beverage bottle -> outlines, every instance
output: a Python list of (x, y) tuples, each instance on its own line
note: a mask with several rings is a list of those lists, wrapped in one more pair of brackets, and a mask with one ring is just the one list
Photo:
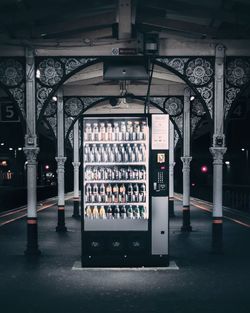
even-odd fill
[(98, 202), (98, 185), (96, 184), (94, 184), (93, 189), (94, 202)]
[(133, 185), (135, 186), (133, 188), (134, 194), (134, 200), (135, 202), (139, 202), (139, 187), (137, 183)]
[(98, 151), (100, 156), (100, 161), (104, 162), (103, 161), (104, 151), (104, 147), (102, 143), (101, 145), (100, 143)]
[(126, 188), (124, 184), (124, 183), (120, 185), (119, 190), (119, 198), (120, 196), (119, 202), (125, 203), (126, 201)]
[(139, 171), (136, 167), (134, 170), (134, 179), (137, 180), (139, 179)]
[(101, 167), (99, 171), (100, 175), (100, 180), (105, 180), (105, 168), (103, 167)]
[(128, 193), (127, 191), (128, 197), (128, 202), (133, 202), (133, 187), (131, 183), (128, 185)]
[(92, 218), (92, 211), (90, 206), (88, 205), (85, 210), (85, 216), (88, 218)]
[(145, 161), (146, 159), (146, 148), (144, 144), (141, 144), (139, 147), (140, 152), (142, 155), (142, 161)]
[(90, 152), (90, 149), (89, 144), (87, 144), (85, 145), (84, 154), (84, 162), (90, 162), (89, 157), (90, 159), (90, 154), (89, 156)]
[(119, 205), (116, 205), (114, 211), (114, 217), (115, 219), (119, 219), (120, 217), (120, 212)]
[(133, 219), (133, 210), (132, 205), (128, 205), (130, 206), (127, 208), (127, 218), (132, 219)]
[(114, 122), (114, 139), (115, 141), (119, 141), (119, 126), (118, 122)]
[(134, 172), (130, 166), (128, 169), (128, 179), (133, 180), (134, 178)]
[(99, 215), (101, 219), (105, 219), (106, 218), (106, 214), (103, 204), (100, 208), (100, 210)]
[(134, 205), (133, 214), (133, 215), (135, 219), (139, 219), (140, 217), (140, 212), (139, 207), (137, 204), (135, 207)]
[(126, 140), (133, 140), (133, 132), (132, 121), (127, 121), (127, 129)]
[(139, 150), (137, 144), (134, 144), (133, 150), (134, 154), (134, 161), (136, 162), (140, 161), (138, 160), (138, 156)]
[(133, 138), (134, 142), (135, 140), (139, 140), (139, 136), (140, 128), (139, 121), (134, 121), (133, 130)]
[(91, 184), (87, 184), (86, 189), (86, 202), (91, 202), (92, 187)]
[(92, 130), (91, 125), (90, 123), (86, 123), (86, 126), (84, 136), (84, 140), (89, 141), (93, 140), (92, 139)]
[(112, 188), (111, 184), (108, 184), (106, 188), (107, 202), (110, 203), (112, 202)]
[(113, 193), (114, 199), (114, 203), (118, 203), (119, 197), (119, 189), (118, 184), (115, 184), (113, 187)]
[(121, 220), (122, 219), (126, 219), (127, 215), (126, 208), (124, 204), (121, 208), (120, 213)]
[(105, 186), (103, 182), (100, 187), (100, 195), (101, 199), (100, 199), (102, 203), (106, 202), (106, 199)]
[(142, 139), (140, 140), (145, 140), (146, 138), (146, 121), (142, 121), (141, 126), (141, 137)]
[(113, 217), (112, 207), (109, 205), (107, 208), (106, 213), (107, 219), (112, 219)]
[(143, 206), (138, 207), (140, 208), (140, 217), (141, 219), (145, 219), (146, 217), (145, 207)]
[(107, 139), (108, 141), (112, 141), (112, 124), (111, 123), (107, 123)]
[(121, 132), (121, 139), (122, 141), (126, 141), (126, 125), (124, 121), (122, 121), (121, 124), (120, 128)]
[(113, 170), (114, 172), (114, 178), (115, 180), (119, 180), (120, 176), (119, 178), (119, 170), (117, 166), (116, 167), (115, 166)]
[(92, 140), (97, 141), (99, 140), (99, 132), (98, 123), (94, 123), (93, 126), (93, 135), (94, 139)]
[(121, 155), (121, 161), (125, 162), (124, 159), (125, 149), (123, 144), (120, 144), (119, 149), (119, 151)]
[(100, 140), (102, 141), (106, 141), (106, 134), (105, 123), (100, 123)]
[(92, 173), (91, 174), (92, 180), (96, 180), (97, 178), (97, 168), (95, 167), (92, 168)]
[(99, 217), (99, 212), (97, 206), (95, 205), (93, 209), (93, 214), (92, 212), (93, 216), (94, 219), (98, 219)]
[(146, 200), (146, 186), (144, 183), (140, 185), (140, 202), (145, 202)]
[(94, 157), (95, 159), (93, 148), (94, 147), (90, 148), (89, 149), (89, 153), (88, 162), (94, 162)]

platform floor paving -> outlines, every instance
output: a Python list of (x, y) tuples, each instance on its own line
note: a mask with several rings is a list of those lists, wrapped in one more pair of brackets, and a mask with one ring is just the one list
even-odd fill
[(250, 228), (241, 225), (225, 219), (224, 228), (224, 255), (214, 255), (210, 253), (211, 239), (211, 218), (210, 213), (195, 207), (191, 207), (191, 223), (194, 230), (190, 233), (180, 233), (181, 221), (181, 201), (175, 200), (175, 210), (176, 216), (170, 220), (170, 253), (171, 259), (178, 266), (178, 270), (159, 271), (123, 270), (100, 270), (90, 271), (73, 270), (74, 264), (80, 261), (80, 221), (72, 218), (72, 200), (67, 200), (66, 223), (69, 232), (63, 234), (55, 232), (57, 216), (57, 210), (56, 206), (49, 207), (39, 213), (39, 246), (42, 254), (39, 258), (27, 259), (23, 253), (26, 241), (26, 220), (22, 218), (0, 227), (0, 313), (36, 313), (65, 312), (71, 313), (80, 312), (93, 313), (106, 312), (137, 313), (141, 312), (188, 313), (250, 313)]

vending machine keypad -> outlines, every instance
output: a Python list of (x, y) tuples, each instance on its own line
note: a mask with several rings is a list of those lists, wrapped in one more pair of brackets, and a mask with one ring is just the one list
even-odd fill
[(152, 166), (152, 172), (151, 170), (152, 176), (152, 183), (153, 181), (152, 188), (152, 195), (155, 196), (167, 196), (168, 194), (168, 165), (167, 167), (168, 161), (168, 152), (166, 151), (160, 151), (156, 150), (155, 152), (153, 149), (152, 154), (152, 161), (153, 159)]

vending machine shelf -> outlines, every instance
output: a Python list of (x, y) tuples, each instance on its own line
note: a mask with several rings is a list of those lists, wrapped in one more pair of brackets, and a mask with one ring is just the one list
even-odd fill
[(110, 165), (115, 166), (127, 166), (125, 165), (132, 166), (136, 165), (139, 166), (144, 166), (148, 163), (144, 162), (84, 162), (84, 166), (86, 167), (87, 166), (112, 166)]
[(84, 186), (85, 185), (89, 183), (111, 183), (109, 184), (121, 183), (119, 184), (125, 183), (129, 184), (130, 183), (135, 183), (139, 184), (141, 183), (145, 183), (148, 181), (144, 180), (85, 180), (84, 182)]
[(130, 144), (145, 144), (146, 140), (146, 139), (142, 140), (135, 140), (119, 141), (100, 141), (102, 140), (98, 141), (84, 141), (84, 145), (89, 144), (125, 144), (123, 145)]

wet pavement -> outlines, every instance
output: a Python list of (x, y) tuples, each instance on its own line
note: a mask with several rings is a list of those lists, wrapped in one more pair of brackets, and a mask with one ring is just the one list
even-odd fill
[(67, 312), (84, 312), (88, 313), (101, 312), (168, 312), (172, 313), (185, 312), (200, 312), (204, 313), (225, 312), (250, 313), (250, 228), (226, 219), (224, 223), (224, 255), (214, 255), (210, 253), (211, 241), (211, 218), (210, 213), (195, 207), (191, 207), (191, 224), (194, 230), (190, 233), (180, 233), (182, 223), (181, 214), (181, 201), (175, 201), (175, 209), (176, 217), (170, 219), (170, 252), (171, 260), (175, 261), (179, 269), (162, 271), (120, 270), (99, 270), (91, 271), (72, 270), (73, 265), (80, 260), (81, 247), (80, 230), (80, 221), (72, 218), (73, 206), (72, 200), (67, 200), (66, 223), (69, 232), (62, 234), (55, 232), (57, 217), (57, 209), (54, 205), (39, 212), (39, 246), (42, 253), (40, 257), (32, 259), (25, 257), (23, 253), (26, 242), (26, 219), (22, 218), (0, 227), (0, 312), (7, 313), (21, 312), (32, 313)]

